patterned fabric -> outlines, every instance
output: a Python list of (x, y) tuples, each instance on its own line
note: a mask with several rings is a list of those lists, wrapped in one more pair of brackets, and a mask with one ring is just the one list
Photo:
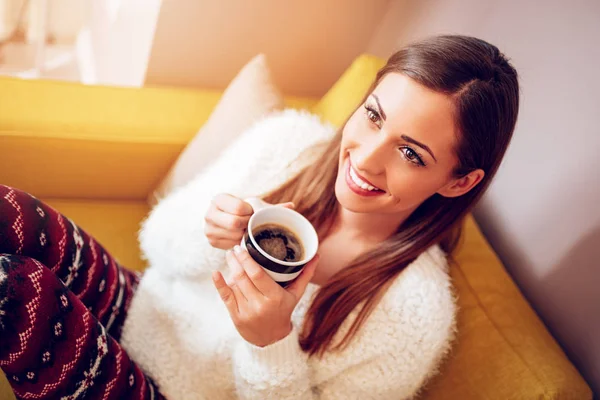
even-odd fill
[(0, 185), (0, 367), (5, 372), (17, 398), (28, 399), (163, 399), (155, 385), (130, 358), (117, 342), (132, 297), (139, 281), (138, 275), (123, 268), (93, 239), (71, 221), (37, 199), (21, 191)]

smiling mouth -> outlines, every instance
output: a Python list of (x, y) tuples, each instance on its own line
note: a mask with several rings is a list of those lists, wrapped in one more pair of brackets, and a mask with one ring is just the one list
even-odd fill
[(346, 174), (346, 181), (351, 190), (360, 195), (369, 196), (375, 195), (379, 195), (385, 193), (385, 191), (375, 186), (364, 178), (360, 176), (352, 166), (350, 159), (348, 159), (348, 164)]

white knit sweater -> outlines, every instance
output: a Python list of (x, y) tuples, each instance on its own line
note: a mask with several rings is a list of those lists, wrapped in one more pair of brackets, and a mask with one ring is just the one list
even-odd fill
[[(185, 399), (403, 399), (412, 397), (433, 373), (449, 348), (455, 325), (455, 305), (445, 257), (439, 246), (433, 246), (400, 274), (345, 351), (328, 353), (323, 358), (307, 357), (298, 345), (298, 335), (305, 313), (318, 286), (311, 284), (293, 313), (292, 321), (294, 328), (290, 335), (278, 342), (263, 348), (254, 347), (240, 337), (211, 282), (211, 271), (216, 270), (226, 271), (224, 251), (212, 248), (203, 234), (205, 213), (213, 196), (223, 191), (243, 198), (262, 194), (280, 185), (294, 175), (304, 164), (295, 158), (312, 144), (332, 138), (334, 130), (321, 124), (316, 117), (288, 110), (259, 122), (226, 149), (216, 162), (194, 180), (159, 203), (144, 223), (140, 235), (141, 248), (149, 263), (132, 302), (124, 328), (122, 343), (128, 353), (156, 382), (166, 397), (172, 400)], [(340, 339), (356, 315), (356, 309), (342, 326), (336, 337)]]

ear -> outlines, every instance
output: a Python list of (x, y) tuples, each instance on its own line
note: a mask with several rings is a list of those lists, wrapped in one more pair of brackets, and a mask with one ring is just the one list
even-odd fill
[(473, 188), (479, 183), (481, 182), (485, 174), (483, 170), (479, 169), (471, 172), (459, 178), (452, 179), (450, 182), (440, 189), (437, 193), (445, 197), (458, 197), (468, 192)]

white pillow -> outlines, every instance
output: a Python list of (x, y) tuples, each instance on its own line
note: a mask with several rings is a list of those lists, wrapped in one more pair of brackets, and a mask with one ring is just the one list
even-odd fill
[(188, 182), (217, 158), (228, 145), (255, 122), (274, 110), (282, 109), (284, 105), (283, 97), (273, 81), (266, 58), (263, 54), (259, 54), (247, 63), (229, 85), (208, 120), (186, 147), (165, 177), (150, 195), (148, 202), (152, 204)]

